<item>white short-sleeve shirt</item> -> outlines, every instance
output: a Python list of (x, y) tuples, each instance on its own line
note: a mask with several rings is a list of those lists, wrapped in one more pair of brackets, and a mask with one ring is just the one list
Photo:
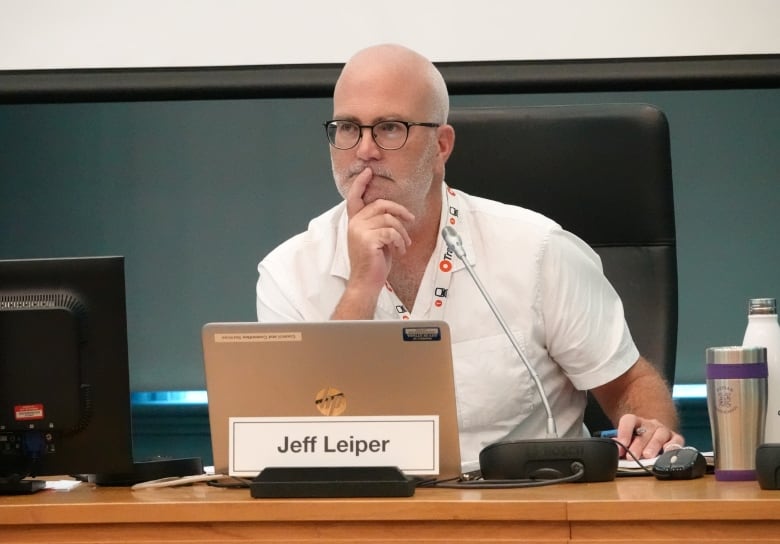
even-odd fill
[[(621, 300), (604, 276), (598, 255), (584, 242), (539, 213), (473, 196), (445, 187), (441, 223), (456, 228), (473, 269), (496, 304), (541, 381), (549, 401), (560, 437), (581, 436), (586, 390), (605, 384), (627, 371), (640, 357), (625, 321)], [(380, 295), (374, 319), (444, 319), (451, 328), (463, 471), (478, 469), (479, 450), (496, 441), (545, 437), (547, 416), (533, 381), (462, 262), (449, 253), (441, 238), (426, 270), (411, 314), (388, 288)], [(347, 214), (343, 202), (311, 221), (307, 230), (280, 245), (258, 264), (257, 310), (259, 322), (327, 321), (344, 291), (350, 271), (346, 239)]]

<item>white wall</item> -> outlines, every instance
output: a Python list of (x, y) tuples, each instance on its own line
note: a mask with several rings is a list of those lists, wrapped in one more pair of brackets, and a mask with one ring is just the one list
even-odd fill
[(780, 0), (487, 0), (476, 3), (453, 0), (197, 0), (0, 0), (0, 70), (73, 68), (215, 66), (316, 63), (341, 63), (362, 46), (388, 41), (404, 43), (439, 61), (618, 58), (780, 53)]

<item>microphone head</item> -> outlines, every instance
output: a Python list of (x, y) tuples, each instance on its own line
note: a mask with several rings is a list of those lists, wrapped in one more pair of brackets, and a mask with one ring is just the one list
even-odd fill
[(443, 228), (441, 234), (449, 250), (453, 252), (459, 259), (465, 259), (466, 254), (462, 244), (462, 240), (457, 232), (453, 227), (448, 225)]

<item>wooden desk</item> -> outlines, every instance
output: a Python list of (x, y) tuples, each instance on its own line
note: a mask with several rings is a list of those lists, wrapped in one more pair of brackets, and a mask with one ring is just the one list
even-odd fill
[(635, 543), (646, 542), (683, 542), (687, 544), (717, 541), (747, 543), (780, 542), (780, 491), (762, 491), (756, 482), (717, 483), (711, 475), (695, 481), (659, 481), (651, 477), (620, 478), (613, 482), (593, 484), (564, 484), (542, 488), (489, 490), (418, 489), (412, 498), (374, 499), (251, 499), (248, 490), (221, 489), (199, 484), (189, 487), (131, 491), (126, 488), (97, 488), (86, 483), (70, 492), (44, 491), (34, 495), (0, 497), (0, 537), (3, 543), (31, 542), (42, 543), (110, 543), (346, 542), (531, 542), (548, 543), (581, 542)]

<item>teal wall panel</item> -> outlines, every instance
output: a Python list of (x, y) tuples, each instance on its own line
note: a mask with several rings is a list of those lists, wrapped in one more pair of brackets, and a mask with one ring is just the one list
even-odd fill
[[(0, 258), (16, 258), (118, 254), (126, 257), (131, 378), (133, 390), (195, 390), (204, 388), (199, 332), (206, 321), (254, 320), (255, 264), (278, 243), (305, 228), (309, 218), (337, 202), (321, 121), (330, 117), (331, 102), (324, 98), (267, 99), (0, 105)], [(677, 383), (701, 383), (704, 375), (703, 354), (707, 346), (739, 343), (744, 329), (747, 298), (755, 296), (780, 296), (780, 245), (776, 239), (780, 198), (780, 89), (483, 95), (453, 96), (453, 105), (554, 104), (608, 102), (650, 102), (664, 109), (670, 122), (677, 219), (680, 307)], [(509, 173), (522, 183), (522, 172)]]

